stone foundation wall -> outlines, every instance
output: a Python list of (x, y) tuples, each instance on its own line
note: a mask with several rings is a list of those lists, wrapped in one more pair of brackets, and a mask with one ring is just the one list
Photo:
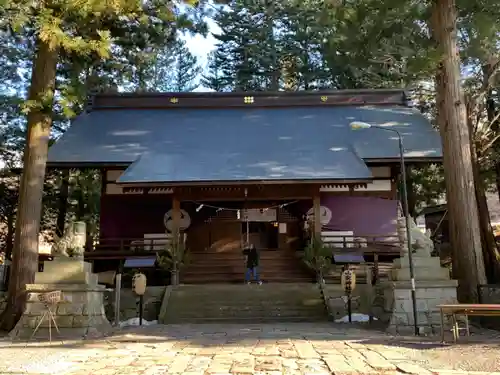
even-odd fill
[[(102, 301), (104, 288), (90, 288), (85, 285), (77, 284), (65, 284), (62, 293), (61, 302), (52, 308), (56, 323), (61, 330), (67, 329), (80, 330), (84, 335), (89, 328), (104, 333), (110, 328), (109, 323), (104, 314), (104, 310)], [(11, 333), (11, 337), (17, 337), (21, 338), (31, 333), (47, 310), (44, 304), (40, 302), (39, 295), (48, 292), (59, 289), (62, 285), (48, 284), (28, 284), (27, 289), (29, 294), (27, 299), (26, 310), (14, 329)], [(49, 319), (44, 319), (41, 325), (42, 328), (49, 326)]]
[[(371, 313), (378, 319), (383, 319), (384, 305), (384, 291), (380, 288), (372, 288), (371, 286), (364, 284), (358, 284), (352, 294), (352, 313), (358, 313), (368, 315)], [(347, 315), (347, 306), (342, 297), (345, 294), (340, 284), (325, 284), (323, 289), (330, 316), (334, 319), (338, 319)]]
[[(144, 319), (150, 321), (159, 319), (158, 317), (166, 287), (162, 286), (158, 286), (156, 287), (148, 287), (144, 299)], [(120, 316), (122, 321), (138, 316), (139, 299), (131, 289), (122, 289), (121, 296)], [(114, 321), (114, 292), (104, 292), (104, 305), (106, 315), (109, 321)], [(0, 314), (5, 309), (7, 293), (0, 291)], [(60, 307), (61, 311), (66, 307)]]
[[(166, 287), (164, 286), (149, 286), (146, 290), (143, 300), (144, 304), (143, 318), (148, 321), (157, 320), (159, 315), (162, 302)], [(122, 288), (120, 300), (120, 321), (124, 321), (139, 316), (139, 297), (130, 289)], [(115, 303), (114, 305), (115, 295), (113, 290), (105, 293), (104, 300), (106, 316), (110, 322), (114, 321), (115, 313)]]
[[(440, 304), (452, 303), (456, 303), (456, 281), (437, 281), (422, 281), (417, 284), (416, 292), (417, 306), (417, 321), (419, 327), (428, 333), (439, 333), (441, 325), (439, 308), (435, 307)], [(411, 288), (408, 282), (388, 282), (381, 286), (384, 290), (385, 316), (390, 315), (389, 329), (397, 333), (404, 334), (411, 330), (414, 323), (413, 314), (413, 308), (410, 293)], [(445, 325), (449, 327), (450, 323), (446, 317)]]
[[(495, 285), (484, 285), (479, 288), (480, 298), (481, 303), (488, 304), (500, 304), (500, 283)], [(500, 330), (500, 319), (497, 317), (481, 317), (480, 322), (484, 327)]]

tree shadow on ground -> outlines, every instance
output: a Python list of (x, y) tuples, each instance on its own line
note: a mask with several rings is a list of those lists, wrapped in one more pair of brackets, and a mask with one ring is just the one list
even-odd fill
[(179, 348), (187, 346), (205, 348), (227, 346), (252, 346), (259, 342), (272, 344), (280, 341), (285, 342), (289, 340), (307, 340), (313, 343), (317, 342), (327, 346), (330, 341), (333, 347), (352, 344), (354, 348), (359, 344), (363, 345), (406, 348), (420, 350), (427, 350), (440, 348), (461, 347), (474, 345), (492, 348), (500, 348), (500, 334), (493, 335), (477, 334), (470, 337), (460, 337), (459, 343), (452, 343), (451, 334), (447, 334), (448, 343), (442, 344), (439, 336), (394, 336), (364, 324), (306, 323), (280, 323), (276, 324), (197, 324), (175, 325), (161, 325), (125, 328), (117, 331), (112, 336), (101, 338), (89, 338), (83, 339), (69, 336), (63, 331), (60, 339), (54, 332), (50, 343), (47, 336), (41, 336), (30, 342), (23, 340), (12, 340), (5, 338), (0, 340), (0, 352), (3, 347), (36, 348), (44, 348), (89, 349), (96, 348), (113, 350), (124, 345), (137, 344), (155, 347), (170, 342)]

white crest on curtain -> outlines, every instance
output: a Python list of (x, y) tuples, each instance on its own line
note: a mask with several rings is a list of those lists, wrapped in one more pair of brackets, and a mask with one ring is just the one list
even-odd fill
[[(180, 211), (181, 216), (180, 221), (180, 227), (179, 229), (183, 231), (189, 227), (191, 223), (191, 219), (190, 216), (187, 211), (186, 211), (182, 209)], [(166, 229), (170, 232), (172, 232), (173, 226), (173, 211), (172, 209), (168, 211), (167, 211), (164, 216), (164, 225)]]

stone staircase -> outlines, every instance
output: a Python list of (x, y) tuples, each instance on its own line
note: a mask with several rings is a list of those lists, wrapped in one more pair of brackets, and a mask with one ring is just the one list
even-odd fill
[(241, 323), (294, 321), (296, 322), (325, 321), (329, 318), (322, 294), (316, 284), (308, 283), (274, 283), (261, 285), (253, 284), (234, 285), (222, 284), (200, 285), (183, 285), (168, 288), (163, 301), (159, 319), (160, 323), (166, 324), (177, 323), (195, 323), (224, 322)]
[[(182, 272), (180, 280), (182, 284), (206, 284), (229, 283), (242, 283), (244, 279), (245, 267), (245, 261), (240, 249), (228, 251), (212, 251), (194, 252), (190, 253), (190, 262)], [(314, 274), (309, 271), (298, 256), (292, 250), (278, 249), (264, 249), (260, 251), (260, 263), (259, 270), (261, 279), (265, 282), (280, 283), (305, 283), (314, 281)]]

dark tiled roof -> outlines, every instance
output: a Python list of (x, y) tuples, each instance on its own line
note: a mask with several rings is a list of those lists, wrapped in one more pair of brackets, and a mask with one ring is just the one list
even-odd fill
[(292, 155), (289, 150), (281, 148), (272, 148), (267, 152), (244, 150), (228, 153), (213, 151), (208, 152), (204, 151), (180, 155), (165, 153), (145, 153), (137, 161), (133, 163), (119, 179), (120, 183), (162, 182), (231, 181), (291, 180), (364, 180), (372, 178), (370, 171), (362, 160), (349, 150), (340, 148), (329, 150), (302, 150)]
[[(241, 108), (227, 109), (120, 109), (98, 110), (79, 116), (65, 134), (49, 151), (49, 165), (115, 164), (135, 162), (142, 154), (155, 168), (160, 163), (171, 176), (190, 178), (247, 179), (251, 176), (273, 179), (282, 174), (287, 177), (308, 178), (342, 175), (346, 167), (363, 173), (354, 154), (363, 159), (395, 159), (399, 157), (398, 143), (394, 133), (376, 129), (350, 130), (349, 123), (353, 121), (362, 121), (384, 126), (390, 126), (400, 131), (404, 138), (405, 154), (408, 159), (425, 159), (441, 157), (441, 147), (439, 135), (425, 118), (415, 110), (401, 106), (331, 106), (324, 107)], [(353, 165), (348, 167), (338, 161), (345, 158)], [(143, 162), (137, 161), (136, 169), (144, 170)], [(134, 167), (129, 172), (133, 175)]]

